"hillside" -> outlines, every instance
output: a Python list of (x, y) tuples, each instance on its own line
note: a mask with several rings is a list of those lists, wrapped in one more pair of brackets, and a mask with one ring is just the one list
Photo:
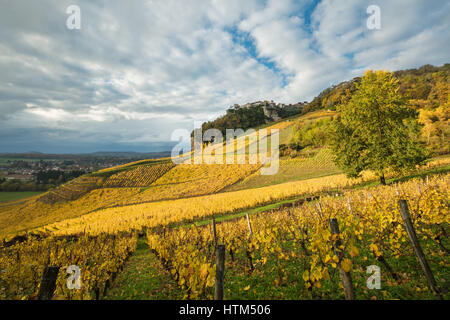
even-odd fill
[[(52, 191), (30, 199), (0, 204), (0, 237), (9, 238), (15, 234), (52, 224), (59, 221), (58, 230), (64, 230), (71, 224), (70, 219), (83, 218), (81, 225), (87, 226), (98, 217), (102, 217), (105, 213), (112, 218), (108, 210), (112, 210), (127, 221), (137, 219), (132, 217), (138, 212), (161, 215), (165, 221), (177, 221), (177, 215), (191, 207), (193, 211), (188, 214), (185, 219), (190, 220), (193, 214), (207, 217), (214, 212), (219, 215), (278, 202), (304, 194), (311, 194), (318, 191), (325, 191), (329, 192), (330, 188), (342, 188), (373, 181), (377, 178), (369, 173), (361, 179), (347, 179), (332, 162), (332, 157), (327, 149), (317, 149), (303, 154), (304, 158), (281, 159), (278, 174), (261, 177), (258, 169), (260, 165), (180, 165), (174, 166), (169, 162), (127, 166), (80, 178)], [(430, 161), (426, 167), (419, 169), (426, 172), (447, 172), (450, 168), (450, 157), (445, 157)], [(202, 210), (203, 203), (210, 204)], [(106, 227), (106, 221), (100, 224)]]
[[(399, 81), (399, 92), (408, 99), (411, 106), (420, 112), (420, 121), (424, 126), (423, 139), (429, 150), (434, 154), (446, 154), (450, 152), (450, 107), (449, 95), (450, 89), (450, 63), (439, 67), (426, 65), (416, 69), (401, 70), (392, 72)], [(299, 115), (308, 115), (312, 112), (322, 110), (326, 112), (335, 111), (337, 106), (347, 103), (356, 89), (356, 84), (360, 83), (361, 77), (357, 77), (351, 80), (342, 82), (324, 90), (309, 103), (305, 102), (289, 105), (265, 101), (261, 101), (245, 104), (241, 106), (237, 104), (227, 110), (225, 115), (212, 121), (206, 122), (202, 125), (202, 131), (212, 128), (219, 129), (225, 137), (225, 128), (233, 129), (240, 128), (244, 129), (261, 127), (272, 122), (279, 122), (285, 119), (298, 119)], [(300, 127), (310, 123), (304, 121), (299, 124), (297, 120), (297, 127), (293, 129), (292, 138)], [(288, 145), (295, 141), (291, 139), (284, 139), (280, 144)], [(289, 149), (288, 154), (293, 152)]]
[[(419, 234), (441, 287), (448, 273), (442, 265), (448, 264), (448, 213), (447, 209), (450, 155), (438, 156), (406, 173), (386, 172), (387, 186), (380, 186), (375, 172), (365, 170), (358, 178), (350, 179), (333, 163), (333, 156), (327, 144), (328, 124), (339, 115), (337, 111), (322, 108), (299, 114), (269, 114), (266, 108), (255, 127), (258, 139), (251, 141), (242, 136), (233, 140), (236, 150), (244, 150), (245, 164), (174, 164), (170, 158), (145, 159), (101, 170), (75, 179), (41, 195), (0, 204), (0, 271), (0, 299), (34, 299), (44, 267), (48, 264), (61, 266), (56, 285), (56, 297), (67, 299), (104, 299), (120, 297), (157, 297), (193, 299), (211, 299), (215, 275), (214, 260), (215, 244), (222, 241), (227, 249), (227, 297), (256, 299), (267, 298), (282, 299), (286, 297), (319, 299), (339, 298), (343, 296), (337, 271), (341, 268), (354, 275), (356, 295), (363, 298), (433, 298), (414, 267), (415, 257), (408, 243), (397, 205), (398, 200), (408, 198)], [(260, 169), (267, 165), (260, 162), (249, 164), (252, 148), (264, 141), (270, 151), (272, 129), (279, 130), (280, 156), (278, 173), (271, 175), (261, 175)], [(374, 294), (364, 289), (366, 266), (382, 261), (391, 274), (384, 291)], [(436, 79), (426, 99), (416, 108), (432, 112), (446, 106), (446, 100), (440, 97), (443, 87), (438, 73), (432, 72), (427, 79)], [(437, 120), (424, 127), (424, 144), (439, 154), (445, 151), (449, 143), (436, 144), (446, 133), (432, 126), (437, 124), (447, 126), (438, 115)], [(339, 219), (345, 254), (339, 258), (332, 250), (334, 245), (329, 228), (330, 216)], [(75, 291), (68, 290), (65, 282), (67, 266), (75, 264), (83, 270), (83, 287)], [(226, 149), (221, 153), (216, 148), (224, 144), (202, 145), (207, 150), (214, 150), (214, 156), (226, 160)], [(262, 106), (258, 104), (246, 106), (251, 114)], [(193, 156), (190, 152), (182, 155), (183, 160)], [(262, 129), (268, 129), (268, 136), (262, 136)], [(140, 291), (130, 290), (130, 284)], [(212, 159), (202, 155), (205, 162)], [(416, 86), (410, 91), (416, 94)]]
[[(398, 71), (393, 73), (399, 84), (398, 92), (404, 97), (411, 108), (418, 112), (422, 135), (421, 142), (430, 155), (442, 155), (450, 153), (450, 102), (449, 98), (450, 88), (450, 64), (446, 64), (440, 67), (425, 65), (420, 68)], [(310, 121), (296, 122), (292, 139), (284, 147), (284, 155), (296, 156), (298, 151), (307, 147), (323, 147), (327, 145), (327, 140), (330, 134), (329, 125), (333, 117), (331, 116), (317, 121)], [(353, 95), (355, 89), (361, 78), (358, 77), (350, 81), (344, 82), (325, 90), (302, 110), (308, 114), (313, 110), (324, 110), (333, 111), (340, 105), (346, 105)]]
[[(449, 89), (450, 64), (445, 64), (439, 67), (429, 65), (425, 65), (419, 68), (395, 71), (393, 72), (400, 82), (400, 93), (405, 95), (410, 99), (412, 104), (428, 108), (436, 108), (447, 102)], [(330, 87), (324, 90), (302, 109), (304, 114), (314, 110), (325, 109), (335, 110), (336, 106), (347, 101), (356, 88), (355, 84), (360, 82), (361, 77), (357, 77), (351, 80), (342, 82), (336, 85)]]
[[(259, 174), (260, 164), (234, 165), (174, 165), (170, 158), (142, 160), (103, 170), (76, 179), (44, 194), (33, 198), (4, 204), (0, 206), (0, 236), (42, 226), (59, 221), (78, 217), (103, 209), (163, 201), (204, 196), (222, 192), (231, 192), (282, 184), (316, 178), (337, 175), (342, 172), (333, 164), (333, 158), (323, 139), (314, 139), (322, 136), (328, 121), (336, 115), (335, 107), (337, 103), (349, 95), (357, 79), (326, 89), (309, 104), (302, 103), (290, 106), (261, 102), (236, 107), (227, 111), (227, 115), (204, 125), (204, 129), (212, 125), (240, 125), (249, 126), (257, 123), (256, 129), (280, 129), (280, 167), (277, 175), (263, 176)], [(418, 69), (399, 71), (395, 73), (400, 80), (402, 92), (410, 97), (410, 101), (422, 110), (434, 111), (448, 104), (443, 95), (448, 95), (448, 82), (449, 64), (441, 67), (424, 66)], [(448, 114), (443, 126), (447, 131), (435, 130), (428, 134), (429, 141), (433, 141), (433, 137), (448, 134)], [(448, 149), (448, 143), (429, 144), (439, 154)], [(448, 165), (445, 158), (431, 163), (431, 167)], [(272, 113), (270, 119), (268, 111), (268, 109), (276, 110), (276, 116)], [(249, 149), (248, 140), (245, 144), (247, 158)], [(255, 118), (249, 118), (251, 114), (256, 114)]]
[[(264, 101), (260, 101), (249, 103), (242, 105), (236, 104), (228, 109), (224, 115), (212, 121), (205, 122), (202, 127), (203, 131), (212, 128), (219, 129), (224, 135), (226, 128), (233, 129), (239, 128), (246, 129), (252, 127), (257, 127), (264, 124), (302, 114), (304, 115), (314, 111), (323, 109), (328, 110), (336, 110), (337, 105), (347, 102), (356, 88), (356, 84), (360, 82), (361, 77), (354, 77), (356, 78), (332, 86), (322, 91), (310, 102), (301, 102), (294, 104), (287, 104)], [(450, 68), (450, 64), (445, 64), (439, 67), (429, 65), (425, 65), (419, 68), (395, 71), (392, 73), (398, 78), (400, 85), (399, 92), (407, 97), (412, 105), (419, 109), (436, 109), (448, 102)]]

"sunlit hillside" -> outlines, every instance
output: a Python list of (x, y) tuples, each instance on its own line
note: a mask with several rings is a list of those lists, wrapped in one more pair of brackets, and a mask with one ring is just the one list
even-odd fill
[[(91, 214), (104, 209), (117, 207), (116, 211), (129, 212), (127, 206), (143, 204), (147, 206), (167, 206), (171, 200), (196, 197), (218, 193), (255, 189), (278, 184), (283, 190), (285, 183), (299, 181), (297, 185), (308, 184), (305, 180), (323, 177), (340, 177), (341, 170), (335, 166), (331, 152), (327, 147), (307, 148), (299, 152), (295, 157), (289, 156), (281, 157), (277, 174), (273, 175), (260, 175), (261, 163), (251, 164), (226, 164), (226, 150), (224, 146), (223, 164), (184, 164), (174, 165), (170, 159), (144, 160), (99, 171), (76, 179), (44, 194), (33, 198), (0, 204), (0, 236), (7, 237), (56, 222)], [(292, 139), (295, 125), (300, 126), (307, 122), (312, 122), (335, 116), (335, 111), (325, 111), (321, 110), (291, 118), (258, 128), (267, 130), (269, 134), (268, 150), (270, 151), (270, 133), (272, 129), (279, 129), (280, 144), (288, 144)], [(238, 145), (245, 148), (246, 163), (249, 161), (250, 140), (246, 139), (240, 142), (238, 137), (234, 142), (235, 150), (239, 150)], [(283, 194), (263, 201), (248, 199), (259, 205), (288, 198), (294, 194)], [(448, 166), (450, 158), (443, 158), (429, 163), (430, 167)], [(232, 203), (228, 202), (220, 212), (232, 211)], [(346, 178), (341, 186), (357, 183)], [(168, 209), (163, 210), (168, 217), (173, 214)], [(255, 195), (258, 191), (250, 192), (249, 195)], [(237, 206), (242, 209), (249, 205)], [(254, 140), (255, 145), (261, 141)]]
[[(336, 277), (331, 268), (351, 269), (352, 262), (360, 273), (365, 262), (357, 258), (361, 251), (367, 260), (373, 255), (378, 259), (383, 251), (393, 242), (395, 251), (384, 253), (391, 264), (394, 258), (402, 260), (400, 269), (408, 273), (411, 254), (403, 254), (405, 234), (399, 227), (399, 213), (393, 201), (405, 197), (415, 205), (414, 214), (422, 213), (419, 232), (424, 238), (428, 235), (438, 240), (437, 244), (429, 240), (426, 247), (440, 246), (434, 265), (443, 263), (441, 257), (448, 244), (440, 238), (448, 224), (448, 211), (445, 206), (448, 196), (450, 156), (442, 152), (448, 147), (445, 143), (436, 149), (433, 144), (447, 134), (445, 130), (438, 130), (443, 123), (429, 123), (421, 128), (422, 138), (430, 140), (428, 159), (402, 171), (389, 168), (383, 171), (383, 178), (389, 182), (388, 186), (379, 186), (379, 175), (373, 170), (362, 170), (357, 177), (350, 178), (338, 164), (329, 140), (331, 124), (341, 115), (335, 110), (321, 109), (258, 126), (231, 140), (203, 141), (177, 158), (147, 159), (112, 167), (81, 176), (40, 195), (0, 204), (0, 235), (6, 254), (0, 258), (0, 265), (12, 264), (0, 278), (0, 282), (8, 284), (7, 290), (0, 291), (0, 298), (32, 298), (38, 285), (46, 249), (49, 261), (66, 266), (77, 255), (77, 263), (90, 271), (91, 277), (84, 275), (86, 287), (74, 294), (66, 289), (60, 275), (57, 283), (56, 296), (69, 299), (87, 299), (106, 295), (112, 274), (116, 275), (143, 240), (163, 262), (171, 261), (170, 268), (180, 294), (185, 298), (210, 298), (215, 271), (211, 263), (211, 244), (219, 240), (210, 236), (217, 232), (220, 241), (228, 246), (229, 253), (237, 262), (231, 265), (232, 277), (243, 281), (235, 266), (241, 264), (249, 275), (256, 267), (271, 275), (275, 269), (279, 276), (267, 282), (261, 278), (257, 285), (260, 290), (245, 294), (251, 298), (260, 298), (262, 285), (276, 288), (271, 297), (282, 298), (284, 293), (276, 291), (286, 283), (285, 268), (292, 268), (289, 259), (303, 259), (302, 274), (294, 270), (288, 274), (304, 280), (291, 282), (304, 289), (301, 298), (309, 298), (308, 289), (313, 287), (315, 294), (325, 297), (331, 294), (321, 286)], [(329, 253), (328, 217), (339, 217), (347, 233), (352, 261), (348, 258), (337, 260)], [(396, 235), (388, 239), (378, 238), (379, 229)], [(203, 225), (210, 225), (212, 219), (221, 223), (214, 232)], [(276, 174), (264, 175), (263, 170), (275, 165)], [(229, 296), (239, 298), (242, 293), (230, 287)], [(251, 232), (251, 241), (247, 243), (246, 226)], [(389, 297), (398, 297), (396, 291), (389, 291)], [(100, 243), (105, 250), (96, 255)], [(366, 296), (367, 292), (357, 289), (359, 295)], [(365, 231), (367, 238), (357, 236)], [(300, 240), (301, 250), (294, 246)], [(397, 223), (391, 226), (386, 225), (386, 221)], [(441, 269), (437, 274), (442, 278), (444, 273)], [(372, 215), (368, 218), (363, 215), (366, 211)], [(316, 266), (323, 253), (324, 260)], [(363, 278), (357, 274), (356, 279), (361, 282)], [(404, 282), (418, 284), (405, 278)], [(258, 230), (253, 233), (251, 223)], [(30, 262), (32, 256), (40, 257)], [(199, 144), (202, 152), (197, 154)]]

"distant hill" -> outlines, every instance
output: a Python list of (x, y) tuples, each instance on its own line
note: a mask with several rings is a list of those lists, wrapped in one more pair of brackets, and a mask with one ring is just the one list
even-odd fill
[[(402, 70), (393, 72), (396, 77), (399, 81), (399, 93), (405, 96), (409, 101), (410, 106), (419, 111), (419, 122), (423, 125), (422, 132), (423, 143), (432, 154), (437, 155), (449, 154), (450, 150), (450, 101), (449, 97), (450, 89), (450, 64), (446, 64), (442, 66), (437, 67), (430, 65), (425, 65), (417, 69)], [(302, 113), (305, 114), (315, 110), (335, 110), (339, 104), (344, 104), (349, 101), (356, 88), (356, 84), (360, 82), (361, 78), (357, 77), (350, 81), (343, 82), (327, 89), (322, 92), (307, 105), (303, 109)], [(294, 130), (297, 130), (297, 137), (302, 135), (300, 131), (304, 130), (303, 136), (320, 136), (321, 131), (326, 131), (326, 119), (320, 123), (316, 124), (310, 124), (310, 132), (306, 132), (303, 128), (297, 126)]]
[(14, 158), (23, 159), (59, 159), (63, 160), (70, 159), (77, 159), (100, 158), (130, 159), (153, 159), (169, 157), (172, 153), (170, 151), (154, 152), (145, 153), (133, 152), (112, 152), (103, 151), (99, 152), (80, 154), (47, 154), (38, 152), (16, 153), (0, 153), (0, 157)]
[[(400, 82), (400, 93), (405, 95), (410, 99), (413, 104), (417, 104), (419, 99), (423, 102), (420, 104), (424, 107), (436, 108), (445, 103), (448, 98), (449, 86), (450, 64), (445, 64), (439, 67), (429, 65), (425, 65), (417, 69), (410, 69), (397, 71), (393, 72)], [(302, 109), (302, 113), (305, 114), (315, 110), (324, 109), (335, 110), (336, 106), (349, 100), (356, 87), (356, 83), (360, 83), (361, 77), (356, 77), (349, 81), (345, 81), (324, 90)]]
[(96, 152), (88, 154), (86, 155), (90, 155), (96, 157), (103, 157), (124, 158), (139, 158), (141, 157), (146, 159), (151, 158), (160, 158), (167, 157), (171, 155), (171, 151), (153, 152), (146, 153), (132, 152), (110, 152), (105, 151), (101, 152)]

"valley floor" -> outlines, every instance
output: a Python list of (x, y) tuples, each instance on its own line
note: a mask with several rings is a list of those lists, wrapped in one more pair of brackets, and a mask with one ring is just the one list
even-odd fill
[(0, 192), (0, 203), (3, 202), (7, 202), (14, 201), (27, 198), (38, 195), (44, 193), (42, 192), (30, 192), (24, 191), (22, 192)]

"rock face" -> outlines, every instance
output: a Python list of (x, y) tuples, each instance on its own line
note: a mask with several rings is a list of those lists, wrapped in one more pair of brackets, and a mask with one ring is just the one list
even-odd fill
[(276, 121), (281, 120), (281, 117), (278, 115), (277, 108), (273, 106), (269, 105), (270, 106), (263, 106), (264, 115), (268, 118), (266, 121), (266, 123), (272, 121)]
[(301, 112), (302, 108), (308, 103), (306, 102), (301, 102), (294, 104), (288, 104), (288, 105), (280, 103), (276, 103), (272, 101), (258, 101), (256, 102), (248, 103), (241, 106), (237, 105), (233, 106), (239, 108), (262, 107), (266, 118), (266, 124), (271, 122), (280, 120), (291, 115), (297, 114)]

